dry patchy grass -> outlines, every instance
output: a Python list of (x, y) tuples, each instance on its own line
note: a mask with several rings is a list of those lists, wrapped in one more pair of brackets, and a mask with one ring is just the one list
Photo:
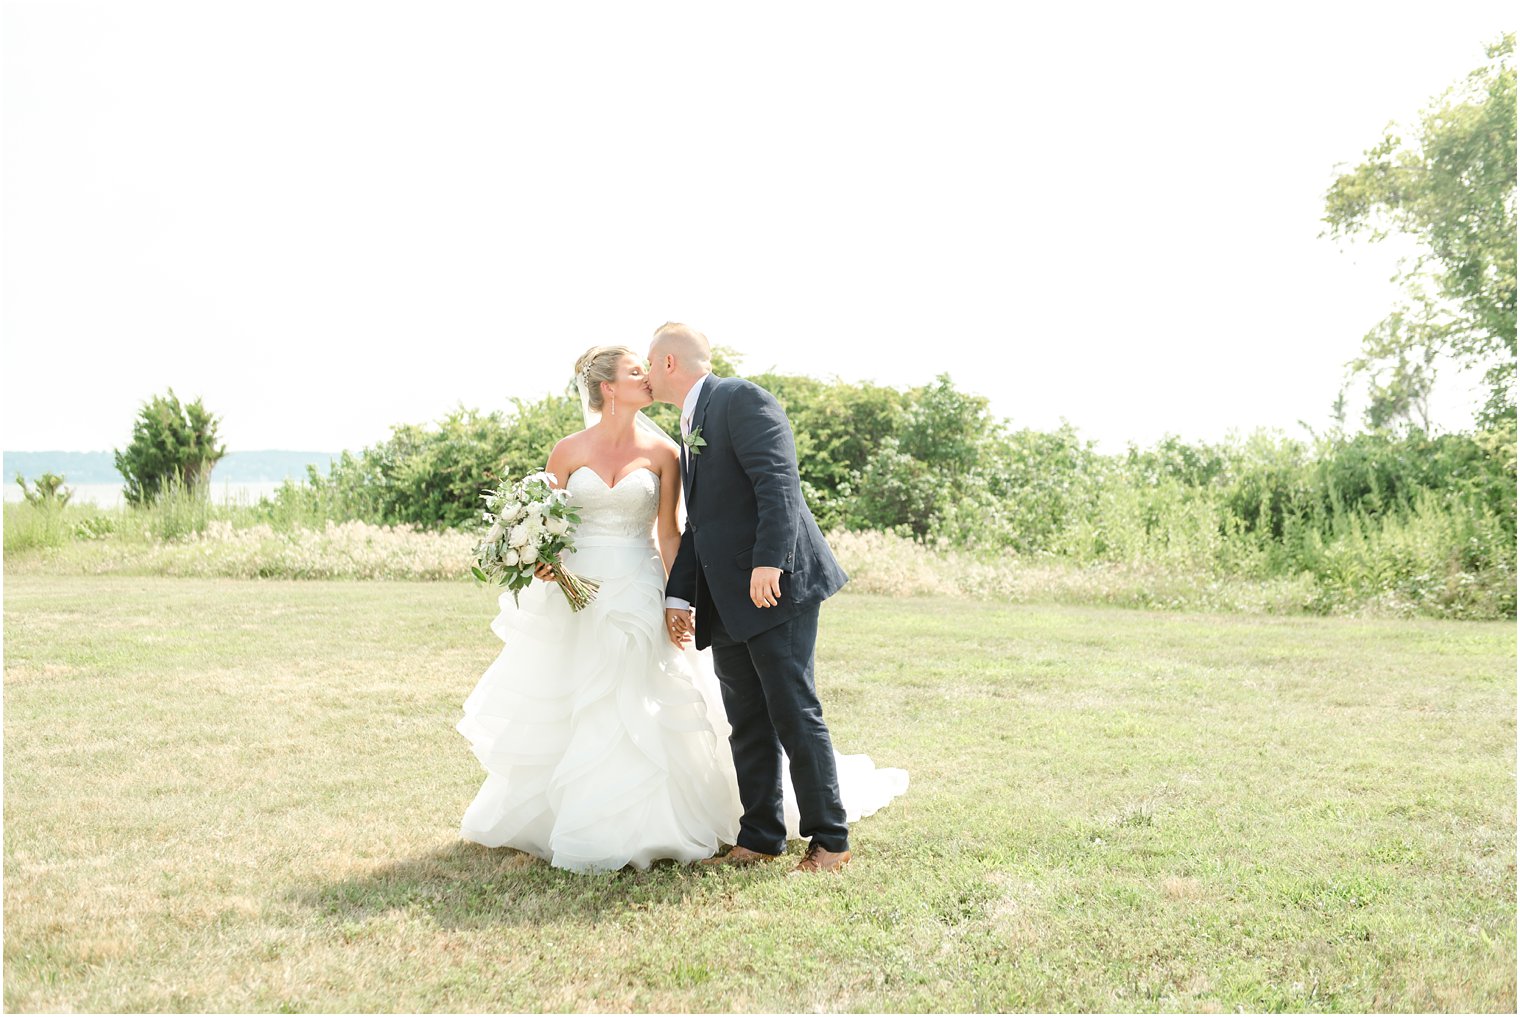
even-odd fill
[(482, 774), (453, 725), (464, 697), (500, 645), (487, 628), (494, 602), (469, 584), (9, 576), (5, 591), (5, 999), (8, 1010), (610, 1010), (1385, 1010), (1513, 1011), (1515, 1005), (1514, 628), (1507, 624), (1186, 614), (855, 595), (825, 608), (818, 678), (837, 744), (913, 773), (909, 794), (854, 829), (858, 860), (839, 878), (790, 880), (782, 863), (748, 872), (705, 873), (674, 866), (595, 877), (567, 875), (519, 854), (459, 842), (456, 825)]

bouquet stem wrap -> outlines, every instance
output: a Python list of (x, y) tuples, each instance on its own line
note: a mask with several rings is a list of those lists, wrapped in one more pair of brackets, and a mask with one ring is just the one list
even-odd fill
[(581, 577), (567, 570), (556, 555), (550, 565), (562, 591), (573, 611), (580, 611), (590, 604), (600, 586), (598, 581)]

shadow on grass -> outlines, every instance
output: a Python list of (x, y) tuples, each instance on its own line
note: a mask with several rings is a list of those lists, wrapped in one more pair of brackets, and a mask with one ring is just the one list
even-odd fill
[(441, 927), (453, 929), (577, 924), (636, 911), (657, 911), (731, 900), (746, 889), (783, 878), (791, 866), (780, 863), (751, 870), (713, 870), (666, 861), (655, 862), (646, 872), (628, 868), (610, 873), (579, 874), (555, 868), (541, 860), (509, 848), (489, 848), (462, 840), (423, 855), (390, 863), (359, 877), (291, 890), (287, 897), (340, 923), (358, 923), (374, 917), (401, 912), (425, 914)]

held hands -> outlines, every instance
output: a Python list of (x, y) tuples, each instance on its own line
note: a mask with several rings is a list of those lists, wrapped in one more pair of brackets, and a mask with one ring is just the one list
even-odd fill
[(541, 561), (536, 565), (534, 574), (536, 578), (548, 582), (557, 582), (557, 578), (551, 565)]
[(676, 608), (667, 608), (665, 612), (667, 633), (672, 643), (679, 649), (692, 638), (694, 633), (693, 612)]
[(767, 608), (775, 606), (779, 602), (781, 594), (780, 585), (781, 569), (770, 567), (755, 567), (752, 572), (750, 587), (750, 598), (757, 608)]
[[(757, 607), (764, 608), (774, 607), (779, 603), (781, 595), (780, 585), (781, 569), (769, 567), (759, 567), (752, 570), (750, 593), (751, 600)], [(667, 634), (673, 645), (679, 649), (694, 638), (694, 613), (690, 610), (667, 608), (665, 612)], [(552, 580), (552, 570), (541, 564), (535, 574)]]

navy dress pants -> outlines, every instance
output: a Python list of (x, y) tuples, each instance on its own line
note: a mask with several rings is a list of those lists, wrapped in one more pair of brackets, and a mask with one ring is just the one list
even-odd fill
[(800, 834), (828, 851), (848, 850), (848, 829), (839, 790), (834, 752), (814, 683), (814, 655), (820, 604), (804, 606), (794, 617), (743, 642), (730, 637), (715, 609), (711, 629), (714, 664), (732, 733), (730, 739), (743, 810), (737, 844), (765, 854), (783, 854), (786, 842), (782, 797), (782, 753), (784, 748), (800, 813)]

